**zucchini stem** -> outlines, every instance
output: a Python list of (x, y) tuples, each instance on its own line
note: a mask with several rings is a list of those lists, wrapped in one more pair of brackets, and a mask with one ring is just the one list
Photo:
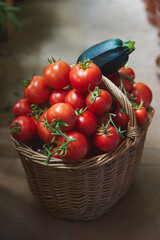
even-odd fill
[(132, 52), (136, 49), (135, 46), (135, 41), (134, 41), (128, 40), (130, 41), (124, 41), (123, 43), (123, 47), (127, 47), (130, 51), (131, 52)]

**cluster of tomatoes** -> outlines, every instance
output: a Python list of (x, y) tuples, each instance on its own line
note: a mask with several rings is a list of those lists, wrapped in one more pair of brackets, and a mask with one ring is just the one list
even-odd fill
[[(71, 67), (67, 63), (60, 60), (56, 61), (53, 58), (49, 60), (50, 64), (46, 66), (43, 72), (43, 76), (34, 76), (29, 80), (25, 80), (24, 98), (15, 103), (13, 107), (13, 113), (15, 118), (11, 124), (9, 132), (16, 140), (32, 145), (34, 150), (39, 152), (48, 156), (46, 162), (48, 162), (51, 156), (55, 158), (60, 158), (65, 161), (72, 162), (80, 160), (93, 152), (96, 154), (112, 151), (125, 139), (125, 133), (127, 129), (129, 118), (120, 105), (108, 91), (104, 87), (102, 80), (102, 74), (100, 69), (92, 62), (87, 59)], [(135, 75), (132, 68), (121, 68), (119, 71), (108, 77), (116, 86), (120, 88), (133, 105), (138, 124), (143, 125), (147, 119), (147, 110), (152, 100), (152, 93), (149, 87), (142, 83), (137, 83), (134, 81)]]

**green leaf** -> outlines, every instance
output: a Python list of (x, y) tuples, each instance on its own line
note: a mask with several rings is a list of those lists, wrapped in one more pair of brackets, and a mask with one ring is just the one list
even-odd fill
[(21, 29), (21, 27), (18, 20), (17, 19), (13, 13), (9, 11), (8, 13), (7, 11), (7, 18), (14, 24), (17, 29)]
[(18, 11), (21, 9), (19, 7), (11, 6), (6, 3), (0, 1), (0, 9), (6, 12), (9, 11)]
[(7, 3), (2, 2), (0, 2), (0, 7), (1, 9), (9, 5), (5, 4)]
[(7, 24), (6, 25), (7, 19), (5, 13), (3, 13), (0, 9), (0, 26), (3, 32), (5, 31)]
[(21, 9), (18, 7), (10, 6), (6, 6), (5, 8), (4, 6), (4, 11), (8, 12), (6, 11), (13, 11), (11, 12), (18, 11)]

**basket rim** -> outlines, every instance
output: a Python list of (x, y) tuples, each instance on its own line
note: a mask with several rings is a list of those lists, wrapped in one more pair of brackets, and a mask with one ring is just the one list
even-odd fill
[(37, 152), (32, 149), (27, 145), (21, 142), (19, 142), (10, 135), (11, 140), (14, 142), (17, 151), (19, 152), (20, 156), (24, 156), (27, 161), (32, 161), (39, 164), (43, 165), (47, 167), (52, 167), (61, 169), (76, 170), (82, 170), (100, 166), (101, 165), (108, 163), (110, 163), (116, 159), (116, 157), (120, 157), (125, 151), (139, 143), (139, 142), (145, 135), (152, 120), (154, 113), (154, 108), (150, 106), (148, 109), (148, 119), (146, 124), (141, 129), (141, 133), (138, 139), (136, 138), (131, 138), (127, 137), (117, 148), (110, 152), (94, 156), (94, 157), (85, 158), (79, 161), (75, 162), (67, 162), (61, 159), (59, 159), (51, 157), (50, 161), (46, 164), (45, 162), (47, 158), (47, 156)]

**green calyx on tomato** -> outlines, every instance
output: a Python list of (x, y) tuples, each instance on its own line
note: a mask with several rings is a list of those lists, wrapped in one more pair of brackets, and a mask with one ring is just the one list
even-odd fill
[[(104, 124), (104, 120), (102, 120), (102, 125), (99, 129), (99, 135), (102, 134), (111, 135), (109, 132), (108, 126), (109, 127), (111, 125), (113, 125), (117, 131), (120, 137), (125, 138), (123, 134), (123, 133), (127, 131), (125, 130), (121, 130), (120, 126), (118, 129), (114, 122), (112, 118), (112, 117), (116, 115), (112, 113), (107, 113), (109, 116), (109, 120), (105, 126)], [(105, 120), (105, 115), (104, 118)]]
[(120, 77), (120, 80), (121, 82), (123, 78), (127, 78), (130, 82), (134, 82), (133, 78), (129, 76), (121, 74), (120, 72), (117, 72)]
[[(50, 64), (55, 63), (56, 62), (55, 58), (53, 57), (47, 59)], [(60, 58), (56, 61), (61, 61), (60, 60), (62, 59)]]
[(90, 99), (89, 99), (92, 104), (99, 95), (100, 97), (101, 91), (97, 85), (92, 93), (92, 90), (91, 92), (89, 87), (88, 86), (88, 90), (91, 95)]
[(78, 63), (78, 66), (83, 69), (89, 68), (90, 67), (90, 63), (93, 62), (91, 60), (85, 57), (84, 56), (84, 60), (83, 61)]
[(26, 87), (30, 84), (32, 77), (32, 75), (30, 75), (30, 79), (22, 80), (22, 86)]
[[(44, 118), (44, 125), (46, 127), (51, 131), (53, 135), (53, 139), (52, 139), (51, 143), (54, 143), (58, 145), (59, 146), (52, 149), (53, 150), (51, 153), (50, 148), (47, 148), (47, 150), (45, 151), (47, 154), (46, 164), (49, 161), (52, 155), (58, 152), (58, 155), (61, 156), (66, 156), (67, 154), (67, 149), (69, 148), (69, 144), (74, 141), (76, 141), (76, 139), (70, 138), (65, 134), (61, 131), (61, 127), (64, 126), (68, 126), (68, 124), (64, 122), (63, 123), (59, 117), (59, 119), (55, 119), (54, 118), (53, 123), (49, 124), (46, 118)], [(61, 136), (63, 138), (63, 142), (61, 143), (55, 140), (57, 136)], [(65, 139), (69, 140), (65, 142)], [(46, 148), (46, 146), (45, 144), (45, 148), (44, 151)]]
[(83, 114), (88, 108), (87, 107), (83, 109), (79, 109), (77, 108), (75, 109), (75, 113), (77, 117)]
[(141, 101), (139, 105), (137, 103), (133, 102), (131, 102), (133, 107), (133, 109), (136, 109), (134, 110), (139, 109), (143, 106), (143, 101), (141, 97)]
[(48, 107), (46, 106), (43, 110), (39, 105), (35, 104), (31, 104), (31, 110), (32, 108), (31, 116), (34, 118), (38, 120), (43, 113), (48, 109), (49, 106), (50, 107), (49, 103), (48, 106)]
[(16, 133), (20, 131), (21, 129), (18, 123), (16, 122), (15, 121), (12, 125), (13, 128), (8, 131), (10, 135), (11, 134)]

